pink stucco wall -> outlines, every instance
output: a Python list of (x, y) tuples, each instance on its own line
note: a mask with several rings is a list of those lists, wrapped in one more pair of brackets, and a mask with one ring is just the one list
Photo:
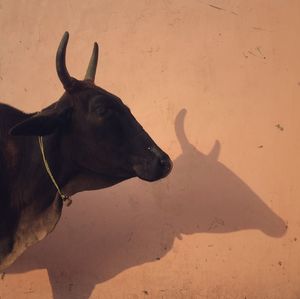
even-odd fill
[(99, 85), (119, 95), (158, 144), (169, 153), (174, 161), (174, 171), (167, 179), (151, 184), (135, 179), (106, 190), (77, 194), (71, 207), (64, 209), (62, 219), (53, 233), (22, 256), (0, 281), (0, 299), (36, 299), (161, 298), (300, 299), (300, 186), (299, 181), (300, 155), (300, 2), (291, 0), (281, 1), (262, 0), (162, 1), (67, 1), (30, 1), (0, 0), (0, 100), (29, 112), (38, 110), (56, 100), (63, 91), (55, 72), (54, 61), (57, 45), (64, 31), (70, 31), (67, 62), (70, 72), (79, 78), (84, 75), (93, 42), (100, 42), (100, 65), (96, 80)]

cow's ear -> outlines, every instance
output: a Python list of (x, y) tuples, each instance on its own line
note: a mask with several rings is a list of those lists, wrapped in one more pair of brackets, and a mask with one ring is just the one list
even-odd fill
[(25, 120), (17, 124), (10, 129), (9, 134), (16, 136), (42, 136), (51, 134), (58, 129), (63, 128), (67, 126), (71, 115), (72, 108), (64, 105), (58, 105), (47, 108), (41, 112), (37, 113)]

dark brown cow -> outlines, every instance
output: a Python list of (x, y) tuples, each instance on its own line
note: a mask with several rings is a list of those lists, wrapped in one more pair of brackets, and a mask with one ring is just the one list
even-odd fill
[[(59, 100), (38, 113), (27, 114), (5, 104), (0, 104), (0, 272), (12, 264), (15, 260), (26, 248), (40, 240), (53, 230), (60, 217), (64, 200), (69, 196), (81, 191), (105, 188), (136, 176), (147, 181), (154, 181), (162, 178), (170, 173), (172, 166), (169, 156), (158, 147), (119, 98), (94, 84), (99, 46), (95, 43), (88, 69), (84, 80), (80, 81), (70, 76), (65, 65), (65, 56), (69, 33), (65, 32), (57, 51), (56, 62), (57, 73), (66, 91)], [(44, 160), (42, 153), (44, 149)]]

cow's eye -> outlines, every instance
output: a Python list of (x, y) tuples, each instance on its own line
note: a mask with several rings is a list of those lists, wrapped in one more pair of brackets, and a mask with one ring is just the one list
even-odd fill
[(101, 117), (104, 116), (107, 112), (107, 108), (103, 106), (100, 106), (96, 108), (95, 111), (96, 115)]

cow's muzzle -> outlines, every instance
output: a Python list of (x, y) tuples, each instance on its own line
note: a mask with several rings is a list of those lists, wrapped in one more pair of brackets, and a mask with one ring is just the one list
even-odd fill
[(164, 152), (160, 149), (155, 146), (147, 148), (147, 153), (144, 158), (140, 158), (135, 162), (133, 167), (135, 171), (137, 176), (141, 179), (148, 181), (155, 181), (163, 178), (167, 176), (171, 172), (173, 164), (169, 156)]

